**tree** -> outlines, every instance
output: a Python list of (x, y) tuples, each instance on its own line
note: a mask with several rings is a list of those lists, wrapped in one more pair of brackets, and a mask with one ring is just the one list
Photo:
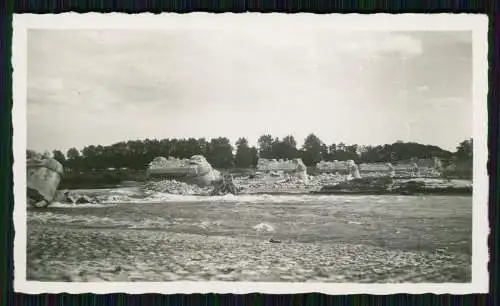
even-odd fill
[(239, 168), (247, 168), (252, 166), (253, 162), (253, 158), (251, 149), (248, 145), (248, 142), (246, 138), (239, 138), (236, 142), (237, 152), (236, 150), (235, 161), (235, 166)]
[(473, 158), (473, 139), (471, 138), (472, 139), (465, 140), (460, 143), (457, 147), (457, 151), (456, 151), (455, 155), (458, 160), (463, 161), (472, 160)]
[[(364, 163), (409, 161), (413, 159), (438, 157), (445, 163), (455, 161), (463, 161), (468, 165), (472, 160), (472, 139), (466, 140), (459, 144), (455, 153), (444, 150), (436, 146), (415, 143), (398, 141), (392, 144), (373, 146), (359, 146), (355, 144), (349, 145), (342, 143), (326, 145), (314, 134), (308, 135), (301, 148), (297, 150), (297, 142), (291, 134), (279, 139), (267, 134), (259, 137), (257, 147), (250, 147), (246, 138), (237, 139), (235, 155), (229, 139), (222, 137), (212, 139), (208, 142), (205, 138), (171, 139), (152, 139), (123, 141), (108, 146), (96, 145), (89, 145), (83, 148), (81, 152), (75, 148), (68, 150), (66, 156), (62, 151), (53, 150), (54, 157), (70, 170), (118, 168), (125, 167), (131, 169), (145, 169), (150, 161), (158, 156), (184, 158), (189, 158), (194, 155), (204, 155), (213, 166), (219, 168), (229, 168), (235, 166), (244, 168), (255, 166), (259, 158), (292, 159), (300, 156), (306, 165), (312, 166), (322, 160), (345, 160), (352, 159), (357, 162)], [(26, 150), (27, 158), (38, 155), (34, 150)]]
[(95, 169), (96, 151), (96, 147), (93, 145), (89, 145), (91, 146), (87, 146), (82, 149), (81, 158), (81, 167), (85, 169)]
[(280, 157), (287, 159), (293, 159), (298, 157), (297, 143), (295, 139), (292, 135), (287, 135), (289, 136), (284, 137), (281, 142), (280, 144), (281, 148), (280, 149), (281, 155)]
[(329, 156), (330, 156), (329, 153), (329, 148), (326, 144), (322, 143), (321, 148), (321, 154), (322, 160), (328, 160)]
[(312, 166), (316, 164), (322, 160), (323, 143), (315, 134), (311, 134), (306, 137), (302, 150), (302, 158), (304, 163), (308, 166)]
[(53, 158), (63, 165), (64, 167), (66, 164), (66, 158), (63, 152), (59, 150), (54, 150), (53, 153)]
[(66, 155), (67, 155), (68, 160), (74, 160), (80, 158), (80, 153), (76, 148), (72, 148), (68, 150)]
[(233, 148), (230, 143), (229, 139), (224, 137), (220, 137), (215, 139), (211, 139), (207, 156), (207, 160), (216, 168), (232, 168), (234, 160), (233, 155)]
[(256, 167), (258, 162), (258, 152), (257, 148), (253, 147), (251, 147), (250, 150), (251, 161), (251, 165), (252, 167)]
[(76, 148), (72, 148), (68, 150), (66, 155), (67, 157), (67, 164), (69, 168), (75, 170), (79, 170), (81, 165), (81, 158), (80, 153)]
[(278, 159), (281, 158), (282, 154), (281, 149), (282, 151), (280, 139), (276, 137), (273, 140), (271, 148), (271, 153), (268, 158)]
[(273, 144), (274, 140), (272, 136), (268, 134), (259, 137), (258, 141), (259, 151), (259, 157), (264, 158), (272, 158), (273, 152)]
[(379, 153), (378, 155), (379, 148), (374, 146), (364, 146), (360, 156), (361, 161), (365, 163), (372, 163), (379, 162), (380, 160)]
[(336, 159), (337, 147), (338, 146), (334, 143), (327, 147), (327, 154), (323, 156), (323, 159), (327, 161), (332, 161)]

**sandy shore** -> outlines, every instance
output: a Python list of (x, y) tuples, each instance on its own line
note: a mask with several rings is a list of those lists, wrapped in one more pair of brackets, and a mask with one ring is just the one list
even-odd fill
[(261, 240), (173, 233), (155, 231), (71, 229), (60, 231), (52, 228), (35, 226), (30, 229), (29, 235), (30, 249), (38, 249), (29, 253), (28, 279), (35, 279), (44, 281), (172, 281), (187, 280), (210, 281), (277, 281), (360, 282), (462, 282), (470, 279), (468, 257), (440, 252), (407, 252), (385, 249), (363, 245), (289, 242), (271, 243)]
[[(470, 282), (471, 238), (471, 197), (431, 196), (422, 197), (412, 196), (242, 196), (230, 198), (219, 197), (190, 199), (196, 202), (179, 202), (178, 197), (158, 203), (97, 204), (88, 206), (63, 206), (44, 209), (29, 209), (28, 214), (27, 278), (31, 280), (50, 281), (174, 281), (179, 280), (220, 281), (398, 282)], [(271, 243), (270, 238), (277, 239), (281, 243)]]

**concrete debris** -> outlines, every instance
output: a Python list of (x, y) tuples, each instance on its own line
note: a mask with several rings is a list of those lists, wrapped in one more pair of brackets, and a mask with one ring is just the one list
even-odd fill
[(410, 183), (416, 183), (421, 184), (423, 188), (432, 189), (458, 188), (472, 188), (473, 186), (472, 181), (466, 180), (445, 180), (441, 179), (421, 178), (417, 178), (413, 179), (407, 179), (395, 180), (391, 188), (395, 189)]
[(74, 203), (77, 204), (96, 203), (96, 201), (88, 196), (84, 195), (79, 197), (78, 197)]
[(359, 170), (362, 172), (386, 172), (390, 171), (391, 168), (393, 168), (391, 164), (389, 163), (363, 163), (359, 165)]
[(328, 161), (320, 161), (315, 167), (322, 172), (331, 173), (337, 173), (346, 175), (350, 175), (356, 178), (360, 178), (359, 168), (353, 160), (341, 161), (334, 160), (330, 162)]
[(327, 172), (337, 172), (347, 174), (349, 171), (349, 166), (347, 162), (345, 161), (341, 161), (335, 160), (333, 161), (320, 161), (316, 166), (317, 169), (320, 170)]
[(224, 175), (221, 180), (216, 183), (211, 195), (220, 195), (231, 194), (235, 195), (238, 193), (238, 189), (236, 186), (232, 175)]
[(58, 191), (58, 192), (55, 199), (56, 200), (62, 203), (77, 204), (86, 204), (90, 203), (94, 204), (99, 202), (96, 197), (91, 196), (87, 195), (81, 195), (77, 193), (73, 192), (65, 191)]
[(309, 180), (309, 185), (313, 186), (334, 185), (335, 185), (348, 180), (352, 178), (352, 177), (335, 173), (323, 173), (316, 176), (311, 176)]
[(290, 176), (295, 177), (302, 180), (307, 180), (307, 168), (301, 159), (297, 158), (289, 160), (280, 160), (259, 158), (257, 165), (257, 171), (262, 173), (266, 173), (274, 177), (281, 177)]
[(37, 155), (27, 160), (27, 196), (28, 202), (37, 207), (46, 206), (53, 202), (56, 195), (56, 192), (63, 174), (63, 166), (56, 160), (52, 158), (47, 158)]
[(167, 158), (163, 157), (156, 157), (149, 165), (147, 171), (148, 177), (153, 178), (172, 179), (202, 186), (207, 186), (221, 179), (221, 175), (219, 171), (214, 169), (206, 159), (204, 156), (199, 155), (195, 155), (188, 159), (179, 159), (171, 157)]
[(234, 182), (241, 194), (242, 193), (293, 193), (300, 193), (318, 190), (324, 185), (329, 185), (336, 184), (348, 180), (353, 179), (353, 177), (349, 175), (343, 175), (336, 173), (324, 173), (313, 176), (308, 176), (305, 180), (289, 174), (285, 174), (281, 176), (274, 176), (270, 173), (265, 174), (257, 172), (255, 176), (235, 177)]
[(147, 190), (165, 193), (180, 195), (208, 195), (211, 191), (211, 187), (201, 187), (196, 185), (174, 180), (164, 180), (160, 181), (155, 181), (149, 182), (145, 185), (145, 189)]
[(388, 194), (403, 194), (407, 195), (420, 194), (471, 194), (472, 190), (472, 182), (464, 180), (452, 180), (425, 178), (411, 178), (405, 179), (397, 178), (381, 177), (375, 178), (371, 177), (344, 182), (336, 185), (326, 185), (321, 188), (319, 192), (325, 194), (371, 194), (375, 195)]
[(414, 162), (408, 163), (399, 163), (395, 164), (387, 163), (364, 163), (359, 165), (360, 172), (363, 177), (383, 177), (385, 176), (398, 178), (409, 177), (409, 178), (420, 177), (435, 178), (441, 176), (441, 172), (435, 167), (420, 166)]

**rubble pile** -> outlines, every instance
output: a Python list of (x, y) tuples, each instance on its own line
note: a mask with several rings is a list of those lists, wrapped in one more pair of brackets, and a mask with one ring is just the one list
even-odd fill
[(363, 177), (393, 177), (396, 175), (396, 171), (393, 165), (389, 163), (364, 163), (359, 165), (360, 172), (362, 173)]
[(238, 177), (234, 178), (234, 183), (242, 193), (261, 193), (270, 192), (274, 193), (278, 192), (288, 192), (292, 193), (297, 192), (305, 192), (318, 190), (325, 185), (334, 185), (354, 178), (349, 175), (345, 175), (337, 173), (322, 173), (318, 175), (308, 176), (307, 179), (302, 179), (295, 176), (286, 174), (278, 176), (274, 176), (270, 173), (265, 174), (261, 173), (257, 173), (254, 177)]
[(316, 166), (317, 169), (322, 171), (335, 172), (344, 172), (348, 173), (349, 171), (349, 166), (347, 162), (345, 161), (339, 161), (335, 160), (333, 161), (320, 161)]
[(93, 204), (101, 202), (101, 200), (98, 196), (83, 194), (77, 191), (77, 192), (65, 190), (58, 190), (54, 199), (56, 201), (61, 202), (59, 203), (78, 204), (86, 204), (91, 203)]
[(307, 180), (307, 168), (303, 162), (300, 158), (289, 160), (281, 160), (259, 158), (257, 165), (257, 171), (266, 173), (270, 174), (274, 176), (282, 176), (289, 175), (297, 178), (301, 180)]
[(237, 186), (234, 183), (234, 179), (232, 175), (224, 175), (220, 181), (216, 182), (214, 188), (211, 192), (211, 195), (220, 195), (231, 194), (236, 195), (239, 191)]
[(303, 190), (307, 187), (308, 179), (303, 179), (296, 177), (292, 175), (274, 176), (268, 174), (264, 174), (260, 173), (254, 177), (240, 177), (234, 178), (234, 183), (242, 193), (254, 193), (277, 192), (293, 192)]
[(353, 176), (353, 177), (358, 178), (360, 177), (359, 168), (353, 160), (341, 161), (334, 160), (330, 162), (328, 161), (320, 161), (317, 165), (316, 163), (316, 167), (320, 172), (329, 173), (336, 173)]
[(421, 168), (419, 169), (420, 175), (421, 177), (434, 178), (436, 178), (441, 177), (442, 173), (436, 169), (434, 168)]
[(412, 184), (419, 187), (427, 189), (435, 189), (466, 188), (464, 189), (471, 188), (471, 190), (473, 185), (471, 181), (463, 180), (449, 180), (439, 179), (419, 178), (414, 179), (406, 179), (394, 180), (393, 184), (391, 185), (391, 189), (396, 189), (405, 188), (412, 185)]
[(321, 174), (314, 176), (310, 176), (309, 179), (309, 185), (312, 186), (335, 185), (348, 180), (352, 178), (352, 176), (337, 174), (339, 173), (321, 173)]
[(211, 187), (201, 187), (196, 185), (190, 184), (184, 182), (173, 180), (164, 180), (160, 181), (148, 182), (144, 187), (146, 190), (159, 192), (180, 195), (208, 195), (211, 191)]
[(324, 185), (319, 191), (319, 193), (334, 194), (369, 194), (373, 195), (390, 194), (408, 195), (429, 194), (472, 194), (472, 181), (449, 180), (426, 178), (412, 178), (406, 179), (385, 177), (373, 178), (364, 178), (351, 180), (334, 185)]
[(424, 167), (420, 166), (416, 163), (400, 163), (396, 164), (386, 163), (364, 163), (359, 165), (360, 171), (363, 177), (370, 177), (374, 178), (381, 177), (387, 177), (405, 178), (403, 177), (415, 178), (419, 177), (436, 178), (441, 176), (441, 172), (437, 168), (433, 167)]
[(157, 157), (151, 161), (148, 167), (147, 172), (148, 177), (153, 178), (157, 177), (165, 179), (174, 179), (202, 186), (207, 186), (212, 184), (212, 183), (221, 179), (221, 175), (219, 171), (214, 169), (206, 159), (204, 156), (199, 155), (195, 155), (188, 159), (179, 159), (171, 157), (167, 158), (163, 157)]
[(63, 166), (56, 160), (47, 156), (36, 155), (27, 160), (26, 167), (27, 165), (27, 175), (26, 179), (27, 189), (27, 196), (28, 202), (38, 207), (44, 207), (50, 205), (54, 200), (63, 172)]

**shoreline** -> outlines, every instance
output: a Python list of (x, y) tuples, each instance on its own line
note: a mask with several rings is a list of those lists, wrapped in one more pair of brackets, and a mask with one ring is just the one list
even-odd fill
[[(29, 236), (27, 274), (27, 279), (41, 281), (133, 281), (240, 281), (297, 282), (312, 281), (335, 282), (431, 282), (443, 281), (454, 282), (465, 282), (470, 280), (470, 255), (436, 251), (408, 251), (384, 248), (365, 244), (337, 243), (308, 243), (300, 242), (272, 244), (263, 240), (247, 238), (164, 232), (150, 232), (142, 230), (127, 231), (90, 229), (66, 228), (64, 232), (47, 226), (35, 227), (31, 226), (28, 231)], [(113, 251), (98, 247), (113, 242), (116, 246)], [(415, 264), (421, 268), (416, 272), (412, 270)], [(133, 263), (128, 258), (136, 258)], [(45, 247), (49, 243), (53, 248)]]
[[(238, 190), (236, 194), (228, 193), (227, 195), (236, 196), (233, 201), (238, 201), (238, 196), (278, 196), (293, 196), (297, 197), (318, 196), (407, 196), (472, 196), (473, 192), (472, 182), (468, 180), (454, 180), (431, 178), (414, 178), (406, 179), (383, 177), (370, 177), (346, 180), (339, 182), (332, 180), (318, 181), (300, 181), (277, 179), (252, 179), (240, 177), (236, 185)], [(148, 201), (162, 201), (156, 195), (169, 195), (181, 197), (195, 197), (199, 199), (205, 198), (210, 199), (214, 196), (224, 196), (224, 194), (212, 195), (209, 187), (201, 188), (197, 186), (175, 181), (165, 181), (120, 185), (110, 188), (100, 188), (61, 190), (58, 202), (64, 203), (63, 196), (64, 191), (72, 193), (73, 202), (78, 205), (76, 199), (81, 199), (83, 203), (106, 203), (114, 201), (115, 196), (120, 203), (120, 198), (125, 197), (127, 202), (133, 202), (134, 198), (141, 202)]]

